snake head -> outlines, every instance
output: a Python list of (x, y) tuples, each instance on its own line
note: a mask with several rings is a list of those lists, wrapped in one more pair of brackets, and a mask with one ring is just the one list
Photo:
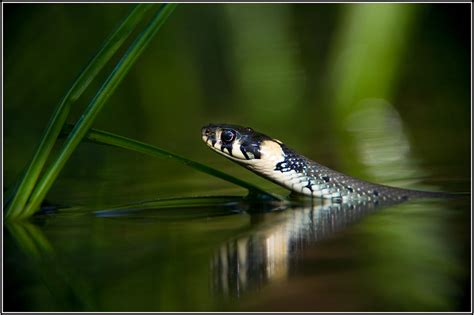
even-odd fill
[(224, 124), (210, 124), (202, 128), (201, 132), (203, 141), (213, 150), (235, 161), (242, 163), (251, 163), (255, 160), (261, 159), (261, 146), (264, 141), (274, 141), (270, 137), (255, 131), (251, 128), (234, 125)]

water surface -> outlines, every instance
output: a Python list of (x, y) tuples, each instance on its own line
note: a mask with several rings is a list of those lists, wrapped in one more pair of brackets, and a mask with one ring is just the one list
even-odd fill
[(21, 310), (169, 311), (176, 310), (334, 310), (379, 310), (392, 311), (415, 310), (451, 310), (465, 308), (467, 279), (469, 226), (466, 214), (470, 200), (436, 200), (414, 201), (392, 206), (365, 204), (354, 205), (338, 204), (301, 204), (284, 208), (267, 206), (265, 210), (243, 202), (239, 198), (201, 198), (183, 207), (162, 202), (151, 202), (124, 209), (110, 209), (92, 212), (72, 210), (38, 216), (30, 223), (8, 225), (6, 236), (6, 285), (9, 301), (27, 302)]

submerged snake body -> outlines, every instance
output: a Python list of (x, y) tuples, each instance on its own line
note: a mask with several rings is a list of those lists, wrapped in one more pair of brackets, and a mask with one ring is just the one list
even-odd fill
[(370, 183), (338, 172), (315, 162), (297, 153), (278, 140), (269, 137), (252, 129), (234, 125), (221, 124), (217, 125), (209, 125), (202, 128), (202, 139), (210, 148), (245, 167), (259, 175), (289, 189), (294, 192), (316, 198), (331, 199), (337, 201), (356, 201), (365, 200), (370, 201), (385, 200), (400, 201), (413, 198), (428, 197), (441, 197), (441, 193), (411, 190)]

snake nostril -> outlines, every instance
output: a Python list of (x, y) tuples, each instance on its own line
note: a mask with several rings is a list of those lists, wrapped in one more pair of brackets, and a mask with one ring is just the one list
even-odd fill
[(208, 136), (210, 132), (209, 128), (205, 127), (204, 126), (201, 130), (202, 134), (207, 136), (207, 134)]

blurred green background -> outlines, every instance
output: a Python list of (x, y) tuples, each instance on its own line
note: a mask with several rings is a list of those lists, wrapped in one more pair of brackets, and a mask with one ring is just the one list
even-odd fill
[[(210, 122), (226, 122), (250, 126), (281, 140), (310, 157), (355, 175), (386, 182), (397, 179), (371, 173), (364, 163), (359, 141), (367, 141), (367, 135), (356, 134), (357, 125), (367, 126), (371, 116), (360, 112), (375, 103), (376, 110), (390, 111), (388, 118), (375, 119), (384, 133), (396, 133), (402, 128), (404, 145), (396, 142), (394, 146), (409, 145), (410, 154), (432, 173), (432, 179), (443, 183), (445, 178), (466, 178), (469, 170), (469, 18), (468, 5), (372, 5), (368, 4), (356, 5), (224, 5), (183, 5), (173, 14), (107, 104), (94, 126), (156, 145), (215, 166), (263, 185), (263, 181), (207, 150), (200, 140), (200, 127)], [(55, 106), (105, 38), (130, 10), (130, 5), (73, 5), (5, 5), (4, 96), (5, 186), (10, 186), (31, 156)], [(70, 204), (76, 202), (87, 204), (102, 202), (113, 203), (160, 196), (198, 194), (219, 189), (228, 191), (234, 187), (169, 161), (163, 161), (84, 143), (73, 156), (48, 198)], [(73, 108), (70, 123), (76, 120), (100, 83), (100, 78)], [(129, 187), (126, 197), (120, 191), (123, 186)], [(393, 125), (393, 114), (402, 125)]]
[[(211, 122), (223, 122), (250, 126), (280, 140), (312, 159), (343, 172), (381, 183), (406, 187), (450, 191), (470, 191), (470, 4), (184, 4), (177, 8), (110, 99), (94, 124), (98, 128), (153, 144), (215, 167), (281, 194), (284, 190), (211, 152), (201, 141), (200, 127)], [(107, 36), (132, 8), (132, 4), (4, 4), (4, 186), (9, 188), (30, 159), (54, 108)], [(160, 160), (113, 148), (84, 143), (79, 146), (46, 198), (52, 202), (66, 205), (96, 208), (160, 198), (213, 195), (243, 195), (245, 190), (167, 160)], [(208, 252), (186, 252), (195, 245), (191, 240), (207, 226), (189, 224), (184, 230), (171, 228), (160, 234), (134, 235), (139, 243), (151, 245), (156, 237), (178, 245), (167, 250), (177, 254), (165, 261), (162, 255), (156, 258), (171, 269), (154, 276), (167, 276), (166, 285), (185, 277), (188, 288), (203, 295), (185, 301), (168, 292), (157, 304), (145, 304), (140, 300), (121, 300), (125, 305), (112, 307), (119, 299), (112, 299), (113, 291), (94, 288), (91, 294), (105, 291), (110, 300), (100, 294), (98, 299), (105, 303), (92, 306), (82, 300), (60, 306), (48, 301), (38, 287), (17, 273), (8, 281), (10, 307), (15, 310), (51, 309), (135, 310), (139, 304), (146, 310), (182, 310), (180, 304), (191, 310), (216, 308), (212, 295), (198, 291), (199, 281), (207, 278)], [(439, 295), (421, 295), (415, 290), (406, 304), (393, 302), (388, 296), (404, 299), (402, 291), (390, 291), (369, 309), (458, 310), (466, 306), (465, 275), (468, 266), (467, 205), (463, 205), (447, 226), (439, 220), (432, 225), (445, 231), (458, 230), (461, 236), (444, 240), (447, 246), (429, 253), (441, 257), (453, 242), (460, 248), (449, 263), (462, 271), (457, 293), (438, 304)], [(65, 248), (71, 257), (103, 245), (107, 229), (102, 221), (74, 223), (56, 218), (42, 229), (49, 238), (70, 240), (54, 246)], [(242, 218), (218, 223), (218, 233), (198, 234), (209, 250), (239, 229)], [(74, 106), (69, 122), (75, 122), (112, 67), (111, 63)], [(174, 267), (175, 261), (197, 258), (201, 265), (199, 273), (181, 273), (187, 266)], [(84, 244), (77, 239), (87, 226), (95, 226), (94, 239)], [(10, 269), (22, 260), (10, 239)], [(366, 224), (366, 232), (374, 238), (383, 236), (384, 230), (372, 230), (376, 218)], [(147, 251), (138, 253), (150, 269), (154, 265)], [(376, 267), (368, 278), (387, 277)], [(130, 282), (124, 281), (124, 286), (139, 285), (145, 280), (133, 278)], [(395, 220), (393, 231), (400, 234), (405, 225)], [(67, 229), (68, 223), (81, 227), (72, 236)], [(120, 226), (110, 232), (120, 242)], [(93, 279), (95, 270), (88, 270), (84, 282)], [(374, 257), (385, 251), (382, 245), (377, 244)], [(427, 267), (410, 265), (414, 274)], [(359, 238), (347, 237), (355, 243), (366, 239), (365, 233)], [(124, 249), (114, 247), (109, 259)], [(406, 251), (407, 257), (418, 251), (417, 247)], [(428, 235), (424, 236), (435, 245), (440, 244)], [(177, 239), (175, 233), (185, 233), (184, 239)], [(414, 284), (399, 282), (402, 289)], [(153, 286), (143, 295), (156, 293)], [(228, 223), (236, 229), (225, 232)], [(117, 274), (117, 270), (110, 271), (111, 278)]]

